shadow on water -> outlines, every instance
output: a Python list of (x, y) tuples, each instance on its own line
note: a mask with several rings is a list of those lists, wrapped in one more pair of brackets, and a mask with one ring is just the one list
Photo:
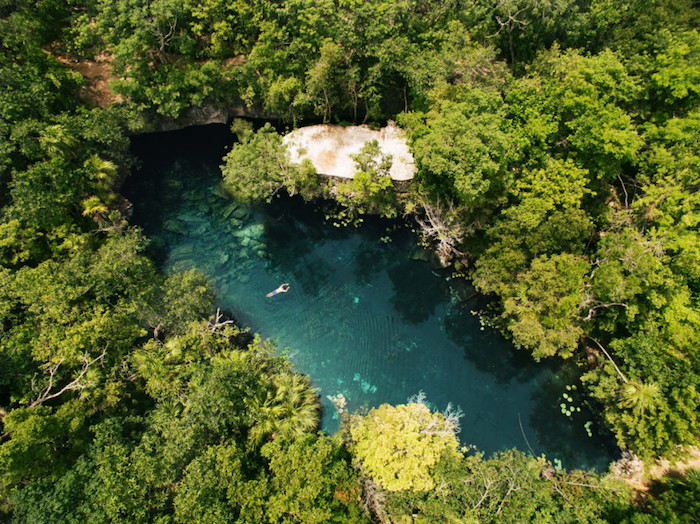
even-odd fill
[(208, 182), (221, 176), (219, 168), (223, 157), (234, 142), (234, 138), (227, 125), (214, 124), (205, 126), (192, 127), (177, 131), (142, 134), (131, 140), (131, 152), (138, 160), (130, 176), (125, 180), (121, 192), (134, 203), (142, 205), (134, 205), (131, 222), (142, 227), (149, 237), (150, 242), (147, 252), (156, 262), (162, 265), (171, 245), (176, 239), (175, 233), (162, 230), (163, 222), (172, 219), (183, 196), (183, 178), (195, 177)]
[(582, 393), (583, 389), (575, 369), (575, 364), (567, 362), (548, 365), (548, 370), (531, 393), (533, 408), (529, 421), (535, 433), (533, 450), (536, 455), (543, 453), (547, 450), (557, 450), (547, 454), (550, 460), (557, 458), (564, 464), (576, 463), (577, 457), (581, 455), (582, 451), (590, 457), (597, 457), (597, 461), (592, 459), (588, 467), (605, 470), (609, 461), (619, 458), (613, 435), (606, 429), (596, 427), (594, 422), (596, 418), (584, 399)]
[(541, 369), (533, 360), (527, 352), (516, 350), (512, 345), (497, 341), (501, 336), (489, 328), (482, 328), (477, 318), (472, 312), (475, 306), (470, 302), (455, 305), (449, 312), (445, 319), (445, 330), (450, 340), (464, 349), (464, 355), (471, 364), (481, 371), (492, 375), (498, 384), (506, 384), (513, 380), (524, 382), (531, 380)]
[(352, 255), (355, 268), (354, 273), (356, 283), (361, 285), (370, 283), (382, 270), (387, 261), (388, 249), (382, 245), (366, 245), (362, 244), (355, 249)]
[[(498, 384), (507, 384), (513, 381), (525, 384), (532, 384), (529, 395), (533, 408), (531, 413), (518, 413), (519, 419), (518, 424), (523, 423), (521, 430), (522, 444), (537, 457), (546, 452), (549, 460), (558, 459), (564, 464), (575, 464), (582, 453), (599, 459), (591, 459), (587, 466), (606, 469), (608, 458), (614, 455), (615, 446), (611, 435), (602, 429), (594, 438), (593, 414), (581, 397), (582, 388), (573, 363), (550, 360), (535, 362), (528, 352), (516, 349), (510, 344), (497, 341), (501, 337), (489, 328), (474, 328), (478, 321), (466, 303), (452, 308), (445, 319), (445, 330), (451, 340), (464, 349), (464, 356), (474, 367), (493, 376)], [(585, 427), (591, 430), (590, 437)]]
[[(142, 159), (141, 167), (126, 182), (122, 192), (134, 203), (133, 223), (140, 225), (151, 240), (151, 251), (166, 272), (196, 268), (210, 278), (219, 306), (228, 310), (248, 328), (274, 340), (298, 370), (310, 376), (324, 403), (323, 429), (336, 431), (340, 419), (327, 397), (343, 394), (351, 412), (385, 403), (402, 403), (422, 390), (436, 409), (444, 409), (449, 402), (464, 409), (461, 439), (487, 453), (513, 447), (560, 458), (569, 466), (603, 465), (607, 456), (596, 438), (587, 437), (583, 424), (584, 409), (568, 418), (559, 411), (560, 397), (570, 379), (546, 365), (537, 365), (523, 352), (517, 352), (502, 336), (482, 327), (470, 310), (477, 307), (472, 286), (465, 282), (448, 283), (447, 274), (413, 258), (417, 239), (405, 228), (368, 218), (362, 228), (336, 228), (324, 223), (323, 213), (297, 198), (282, 197), (257, 210), (233, 202), (221, 193), (219, 165), (232, 138), (223, 126), (134, 138), (134, 152)], [(284, 282), (292, 284), (289, 292), (269, 299), (264, 294)]]
[(428, 263), (418, 264), (413, 261), (407, 260), (402, 263), (394, 264), (387, 268), (387, 273), (393, 285), (394, 294), (390, 299), (391, 303), (404, 320), (414, 324), (418, 324), (427, 320), (432, 316), (437, 306), (445, 301), (448, 295), (446, 283), (440, 278), (435, 278)]
[[(307, 293), (316, 294), (328, 283), (331, 272), (327, 262), (322, 259), (313, 256), (313, 248), (316, 242), (323, 241), (313, 228), (306, 227), (303, 221), (294, 221), (289, 214), (282, 210), (280, 210), (278, 205), (272, 208), (271, 216), (275, 217), (278, 211), (282, 211), (277, 218), (268, 218), (265, 222), (265, 229), (264, 238), (269, 249), (268, 256), (270, 267), (279, 273), (293, 275), (294, 279), (299, 282)], [(304, 205), (300, 199), (295, 205)]]

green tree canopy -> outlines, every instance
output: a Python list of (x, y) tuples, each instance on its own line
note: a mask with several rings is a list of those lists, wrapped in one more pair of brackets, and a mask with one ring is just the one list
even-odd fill
[(410, 490), (417, 492), (429, 490), (434, 487), (432, 471), (443, 455), (457, 452), (458, 443), (456, 436), (459, 415), (449, 411), (447, 415), (437, 412), (432, 412), (421, 397), (405, 405), (392, 406), (385, 404), (373, 409), (364, 417), (355, 416), (350, 422), (350, 434), (352, 439), (351, 450), (360, 461), (363, 470), (381, 486), (389, 491)]

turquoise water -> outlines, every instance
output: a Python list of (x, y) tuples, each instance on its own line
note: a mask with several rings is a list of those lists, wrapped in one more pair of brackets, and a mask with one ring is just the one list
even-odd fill
[[(567, 374), (533, 362), (496, 333), (482, 327), (473, 312), (480, 299), (465, 282), (450, 281), (449, 273), (420, 260), (413, 232), (397, 224), (375, 220), (358, 229), (337, 228), (324, 222), (323, 213), (297, 199), (281, 198), (262, 208), (252, 209), (231, 202), (219, 189), (221, 157), (232, 140), (224, 127), (212, 126), (183, 132), (141, 136), (134, 139), (134, 150), (143, 164), (127, 182), (123, 191), (134, 205), (133, 222), (142, 226), (151, 240), (152, 253), (167, 272), (195, 268), (209, 276), (221, 307), (233, 313), (239, 323), (275, 341), (299, 371), (309, 375), (324, 404), (323, 429), (330, 432), (338, 428), (339, 416), (329, 396), (343, 395), (351, 412), (389, 403), (402, 403), (422, 390), (433, 408), (443, 410), (450, 404), (463, 410), (461, 441), (487, 453), (513, 447), (559, 459), (568, 467), (604, 467), (609, 458), (598, 435), (589, 438), (583, 425), (589, 420), (585, 407), (568, 418), (561, 413), (562, 394), (569, 393), (576, 407), (576, 391), (564, 387), (576, 383), (563, 377)], [(290, 291), (268, 299), (265, 294), (283, 283), (290, 283)]]

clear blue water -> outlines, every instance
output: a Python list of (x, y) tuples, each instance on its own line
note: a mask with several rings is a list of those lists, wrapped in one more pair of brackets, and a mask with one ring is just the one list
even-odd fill
[[(587, 436), (584, 424), (590, 418), (584, 405), (569, 418), (561, 413), (562, 394), (577, 395), (564, 387), (575, 383), (564, 370), (538, 365), (492, 330), (482, 327), (473, 312), (480, 299), (464, 281), (451, 281), (449, 273), (416, 258), (416, 238), (408, 228), (375, 219), (359, 229), (336, 228), (324, 221), (323, 212), (296, 199), (281, 198), (262, 208), (250, 209), (231, 202), (219, 190), (221, 156), (232, 139), (223, 125), (135, 138), (133, 149), (143, 164), (125, 184), (124, 193), (134, 205), (133, 222), (142, 226), (151, 240), (152, 253), (167, 272), (195, 268), (209, 276), (221, 307), (233, 313), (239, 323), (275, 341), (299, 371), (309, 375), (324, 404), (323, 429), (330, 432), (338, 428), (339, 416), (328, 396), (343, 395), (351, 412), (389, 403), (402, 403), (422, 390), (433, 407), (444, 411), (449, 402), (463, 410), (461, 441), (487, 453), (514, 447), (561, 460), (567, 467), (605, 467), (609, 457), (599, 435)], [(285, 282), (290, 284), (290, 291), (268, 299), (265, 294)]]

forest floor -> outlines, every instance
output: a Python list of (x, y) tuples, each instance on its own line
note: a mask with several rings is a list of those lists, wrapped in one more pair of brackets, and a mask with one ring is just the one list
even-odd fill
[(112, 77), (112, 63), (113, 57), (106, 55), (98, 55), (94, 61), (85, 60), (77, 61), (71, 60), (64, 56), (53, 56), (57, 59), (85, 77), (86, 81), (85, 85), (81, 90), (81, 97), (85, 100), (101, 107), (105, 108), (114, 103), (122, 101), (122, 97), (114, 93), (109, 84), (109, 82)]
[(649, 468), (641, 469), (628, 477), (623, 478), (640, 495), (648, 495), (653, 487), (654, 483), (666, 475), (680, 474), (691, 468), (700, 469), (700, 449), (696, 447), (691, 447), (687, 449), (688, 455), (681, 460), (673, 462), (667, 459), (656, 460)]

